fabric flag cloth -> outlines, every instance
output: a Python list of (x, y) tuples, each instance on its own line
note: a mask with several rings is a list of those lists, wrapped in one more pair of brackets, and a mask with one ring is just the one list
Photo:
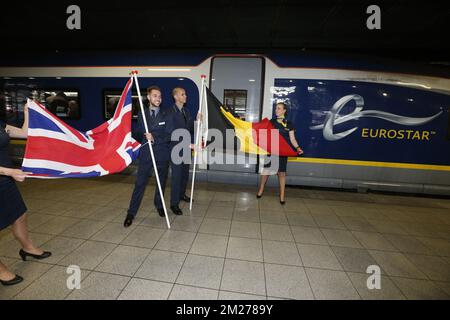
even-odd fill
[(43, 178), (77, 178), (101, 176), (123, 171), (138, 155), (140, 144), (131, 136), (132, 102), (132, 78), (127, 82), (119, 101), (114, 116), (108, 121), (93, 129), (86, 132), (80, 132), (62, 121), (38, 103), (32, 100), (28, 100), (29, 120), (28, 139), (22, 166), (23, 172), (30, 172), (30, 177)]
[(269, 119), (265, 118), (259, 122), (250, 122), (242, 120), (236, 117), (231, 110), (227, 109), (207, 87), (206, 90), (208, 105), (208, 124), (210, 129), (214, 128), (222, 132), (225, 139), (227, 129), (234, 129), (235, 135), (239, 142), (239, 148), (241, 152), (263, 155), (271, 154), (281, 156), (286, 156), (297, 157), (298, 154), (291, 144), (279, 132), (274, 126)]

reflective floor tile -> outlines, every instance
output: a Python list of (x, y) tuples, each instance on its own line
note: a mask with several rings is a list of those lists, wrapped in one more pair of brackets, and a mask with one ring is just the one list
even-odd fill
[(220, 290), (239, 292), (258, 295), (266, 295), (263, 263), (251, 262), (227, 259), (226, 258)]
[(99, 264), (113, 251), (116, 246), (115, 244), (93, 241), (88, 240), (79, 247), (62, 259), (58, 264), (66, 266), (73, 265), (79, 266), (80, 268), (85, 269), (92, 270)]
[(425, 280), (420, 280), (404, 278), (396, 277), (391, 277), (395, 284), (399, 287), (402, 292), (408, 299), (415, 300), (427, 300), (450, 299), (450, 296), (448, 295), (431, 281)]
[(215, 234), (220, 235), (229, 235), (231, 224), (231, 220), (217, 219), (213, 219), (205, 218), (198, 232), (203, 233)]
[(195, 233), (182, 231), (171, 230), (167, 230), (164, 234), (159, 240), (155, 247), (156, 249), (174, 251), (187, 253), (190, 249), (196, 235)]
[(97, 272), (91, 272), (81, 283), (81, 289), (74, 291), (67, 296), (66, 299), (71, 300), (108, 300), (117, 299), (123, 290), (130, 280), (130, 278), (128, 277)]
[[(365, 300), (403, 300), (406, 298), (402, 293), (388, 276), (380, 276), (380, 289), (371, 287), (369, 288), (367, 283), (368, 279), (371, 274), (363, 273), (348, 273), (348, 275), (361, 297)], [(372, 282), (369, 283), (372, 284)]]
[(329, 246), (315, 245), (301, 244), (297, 243), (297, 245), (303, 265), (306, 267), (320, 268), (338, 270), (342, 270), (342, 266), (340, 264), (338, 260)]
[(186, 259), (178, 277), (176, 283), (206, 288), (219, 289), (223, 267), (224, 259), (222, 258), (199, 256), (189, 254)]
[(224, 236), (207, 234), (203, 234), (199, 233), (196, 237), (190, 251), (191, 254), (195, 254), (209, 256), (221, 257), (225, 257), (228, 241), (228, 237)]
[[(67, 273), (68, 269), (66, 267), (54, 266), (53, 267), (36, 280), (29, 286), (18, 294), (14, 299), (25, 300), (61, 300), (77, 289), (68, 286), (68, 280), (71, 284), (69, 277), (74, 273)], [(81, 281), (91, 272), (86, 270), (80, 270), (80, 279)]]
[(136, 225), (132, 225), (126, 229), (123, 224), (117, 223), (107, 223), (102, 229), (92, 236), (91, 240), (99, 241), (108, 242), (117, 244), (124, 240), (128, 235), (130, 233), (136, 228)]
[(317, 228), (306, 227), (296, 226), (292, 226), (291, 228), (295, 241), (299, 243), (310, 244), (315, 244), (328, 245), (328, 243), (323, 234), (321, 230)]
[(306, 268), (306, 272), (313, 292), (316, 299), (323, 300), (337, 299), (340, 300), (355, 300), (361, 299), (359, 295), (353, 286), (352, 283), (346, 273), (341, 271), (337, 271), (314, 269)]
[(174, 283), (177, 277), (186, 258), (186, 254), (182, 253), (172, 252), (167, 251), (153, 250), (135, 274), (135, 277), (143, 278), (152, 280), (156, 280)]
[(330, 229), (321, 229), (322, 232), (325, 237), (330, 245), (334, 246), (338, 246), (356, 248), (362, 248), (361, 244), (358, 241), (353, 235), (350, 231)]
[(97, 266), (95, 270), (103, 272), (123, 275), (128, 276), (133, 276), (134, 274), (142, 264), (147, 257), (150, 252), (150, 249), (140, 248), (120, 245), (114, 249), (111, 253), (101, 264)]
[(122, 245), (126, 245), (147, 248), (153, 248), (164, 233), (165, 231), (161, 229), (154, 228), (142, 226), (137, 226), (121, 243)]
[(388, 251), (397, 251), (397, 250), (382, 234), (378, 233), (368, 232), (352, 231), (352, 233), (357, 239), (366, 249), (370, 249)]
[(167, 299), (171, 290), (173, 285), (168, 283), (149, 280), (133, 278), (127, 285), (123, 290), (117, 300), (163, 300)]
[(264, 240), (263, 244), (264, 262), (269, 263), (276, 263), (281, 264), (298, 266), (302, 266), (302, 262), (300, 258), (296, 244), (292, 242), (284, 242)]
[(291, 231), (289, 226), (283, 225), (270, 224), (262, 223), (261, 225), (262, 239), (266, 240), (287, 241), (294, 241)]
[(267, 288), (267, 296), (286, 298), (303, 300), (308, 299), (314, 299), (314, 297), (305, 272), (302, 267), (288, 266), (284, 266), (272, 264), (265, 264), (265, 272)]
[(187, 286), (176, 284), (173, 288), (171, 294), (170, 292), (169, 300), (217, 300), (218, 296), (218, 290), (216, 290)]
[(373, 250), (369, 250), (369, 252), (376, 261), (379, 266), (389, 275), (392, 276), (405, 277), (417, 279), (426, 279), (425, 273), (423, 273), (406, 258), (404, 254), (393, 252), (377, 251)]
[(250, 222), (239, 221), (233, 220), (232, 223), (231, 227), (230, 236), (239, 237), (250, 238), (261, 239), (261, 227), (260, 223)]

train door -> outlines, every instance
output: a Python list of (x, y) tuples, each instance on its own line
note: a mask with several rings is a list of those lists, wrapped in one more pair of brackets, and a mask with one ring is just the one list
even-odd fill
[[(262, 113), (263, 98), (264, 73), (265, 63), (264, 58), (260, 57), (235, 56), (231, 57), (227, 56), (221, 57), (213, 57), (211, 64), (210, 88), (213, 94), (224, 104), (234, 111), (235, 115), (246, 121), (254, 122), (259, 121)], [(234, 164), (209, 164), (209, 170), (255, 173), (257, 169), (257, 155), (245, 155), (235, 151), (234, 158)], [(227, 151), (228, 155), (231, 152)]]

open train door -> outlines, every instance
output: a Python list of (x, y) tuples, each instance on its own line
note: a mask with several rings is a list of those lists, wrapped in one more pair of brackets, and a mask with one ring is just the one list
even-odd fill
[[(265, 63), (264, 57), (250, 55), (236, 55), (228, 56), (215, 56), (211, 62), (211, 74), (209, 87), (214, 95), (225, 105), (233, 111), (235, 115), (246, 121), (254, 122), (259, 121), (262, 114)], [(232, 176), (236, 178), (241, 177), (245, 179), (245, 173), (253, 175), (257, 170), (257, 163), (258, 157), (255, 155), (246, 155), (236, 150), (228, 149), (223, 151), (229, 157), (234, 155), (234, 164), (209, 164), (209, 175), (216, 171), (219, 176)], [(235, 173), (244, 173), (244, 175), (238, 175)], [(255, 182), (250, 179), (250, 183)]]

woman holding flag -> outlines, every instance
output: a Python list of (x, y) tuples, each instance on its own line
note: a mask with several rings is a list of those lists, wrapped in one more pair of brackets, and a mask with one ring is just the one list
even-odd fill
[[(286, 156), (279, 156), (269, 155), (265, 160), (264, 167), (261, 173), (259, 188), (257, 195), (257, 198), (261, 198), (263, 194), (265, 186), (270, 174), (274, 174), (275, 173), (269, 169), (276, 163), (278, 158), (278, 169), (275, 171), (278, 176), (280, 191), (280, 202), (283, 206), (285, 203), (285, 187), (287, 163), (288, 157)], [(287, 115), (287, 107), (285, 103), (277, 103), (275, 110), (276, 117), (270, 120), (274, 128), (278, 131), (282, 138), (291, 144), (298, 154), (298, 155), (302, 155), (304, 151), (300, 148), (295, 136), (295, 130), (293, 127), (291, 122), (286, 119)]]
[[(25, 105), (24, 116), (24, 124), (22, 128), (18, 128), (6, 124), (6, 110), (4, 100), (0, 104), (0, 230), (4, 229), (11, 225), (13, 235), (20, 242), (22, 249), (18, 252), (24, 262), (28, 256), (38, 259), (43, 259), (50, 256), (51, 252), (45, 252), (34, 246), (28, 234), (27, 217), (26, 213), (27, 209), (19, 191), (14, 181), (23, 182), (27, 174), (21, 170), (12, 168), (12, 163), (8, 153), (8, 149), (10, 137), (17, 138), (26, 138), (28, 129), (28, 107)], [(12, 273), (5, 265), (0, 262), (0, 283), (5, 286), (12, 285), (22, 282), (23, 278)]]

